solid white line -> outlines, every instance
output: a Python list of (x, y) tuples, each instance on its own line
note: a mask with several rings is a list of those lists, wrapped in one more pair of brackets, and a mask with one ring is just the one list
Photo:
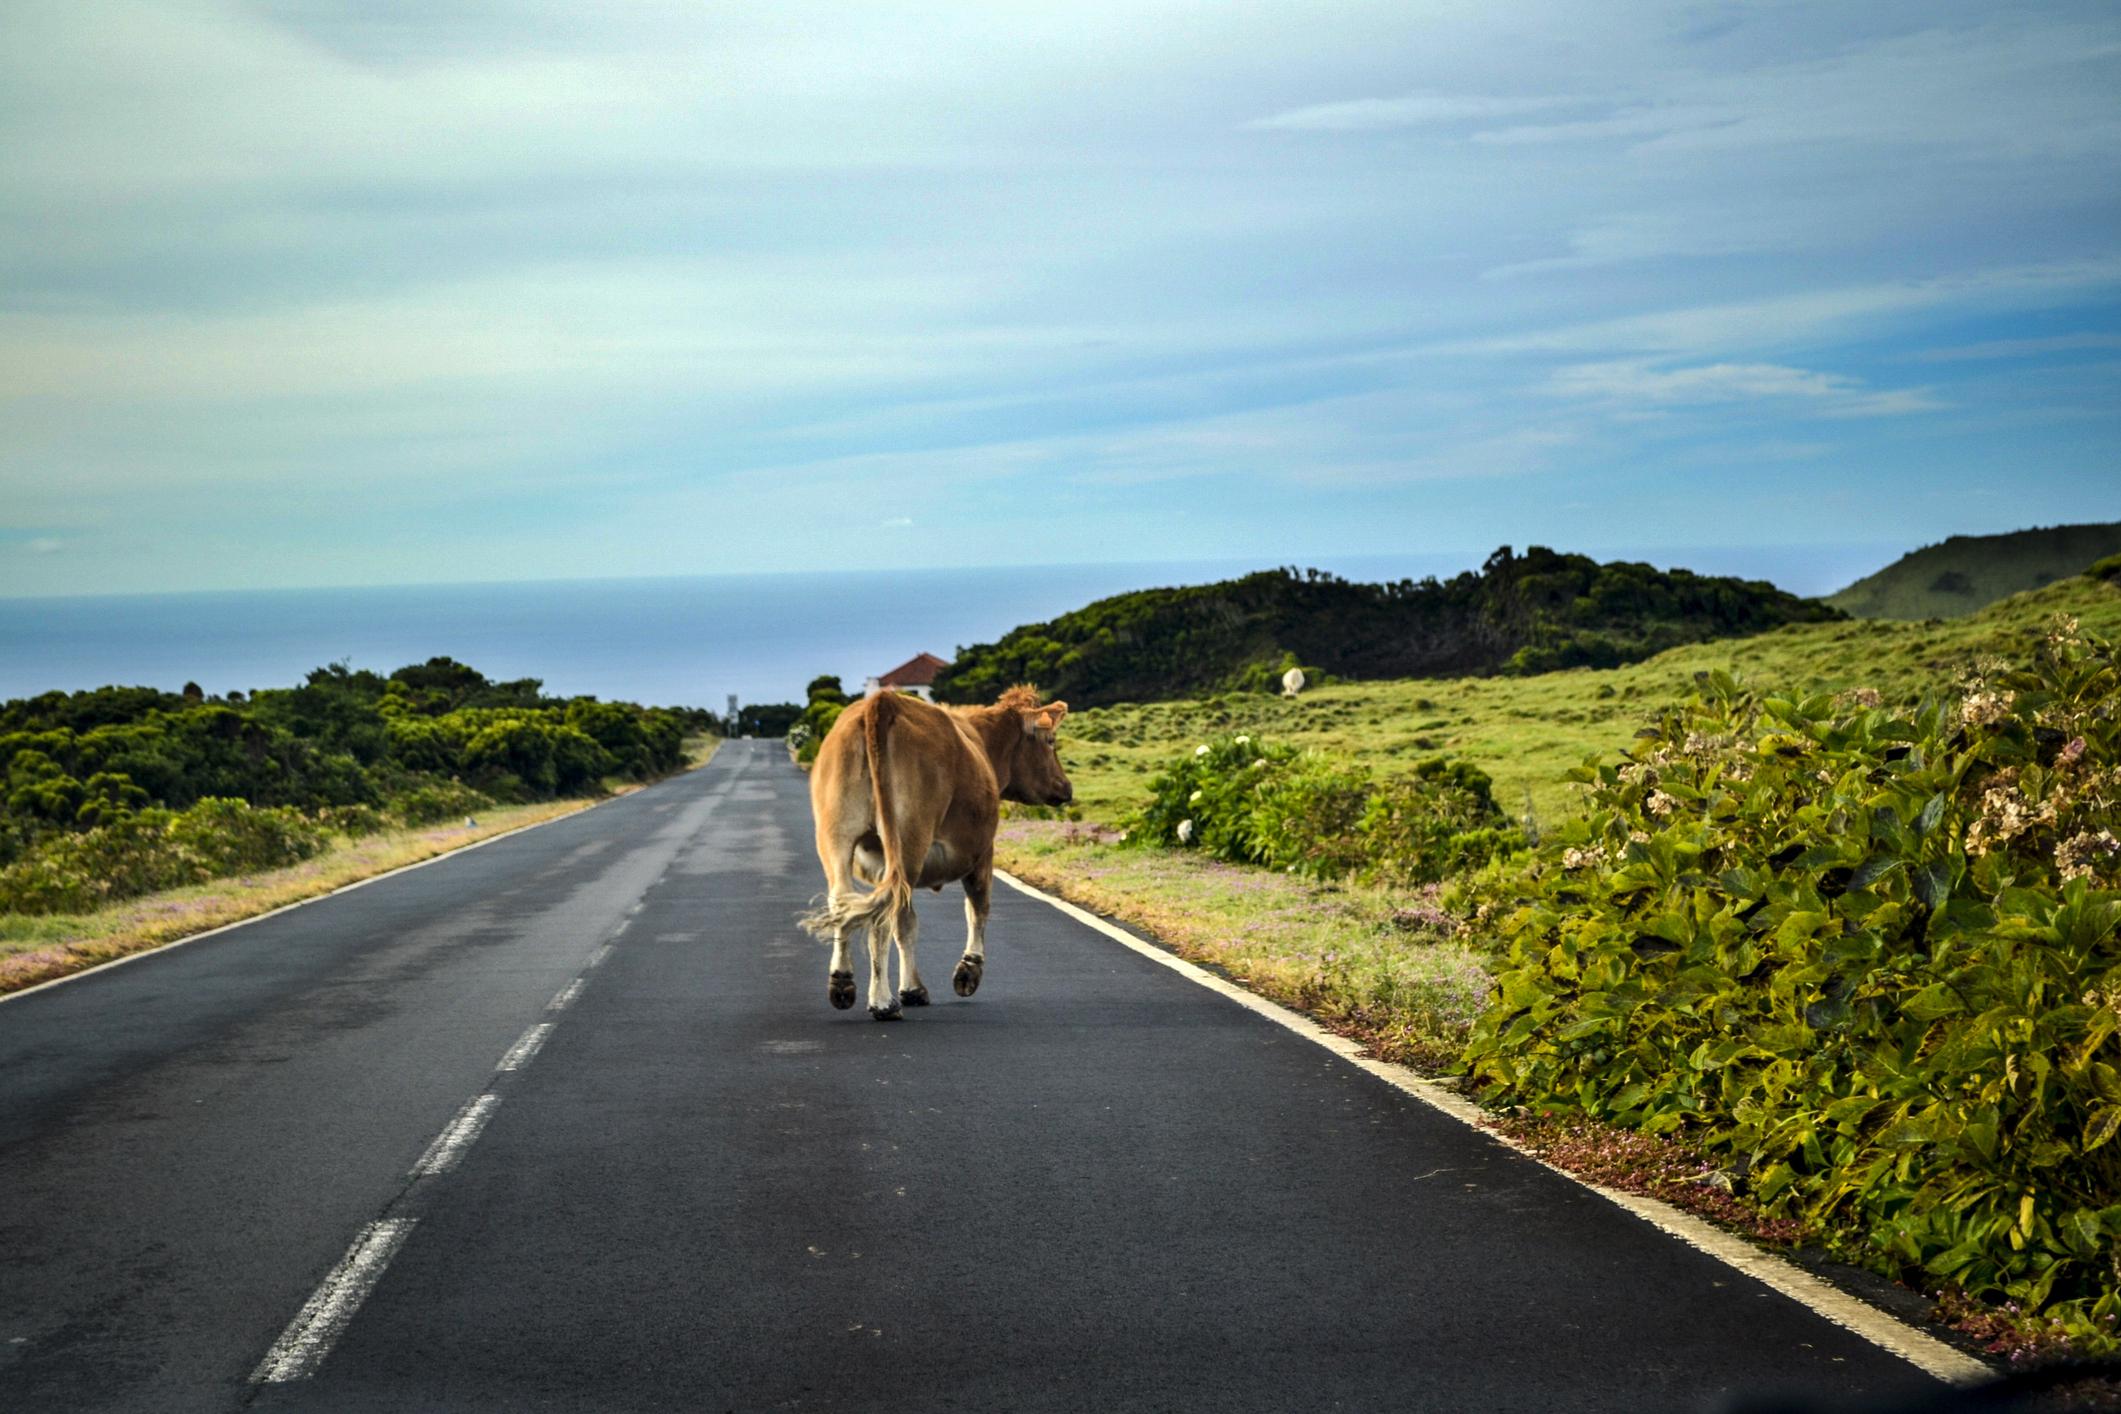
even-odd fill
[(558, 993), (548, 1004), (547, 1010), (557, 1012), (565, 1009), (578, 997), (585, 983), (585, 978), (577, 977)]
[(482, 1130), (501, 1100), (492, 1093), (482, 1093), (467, 1104), (430, 1145), (410, 1172), (411, 1177), (425, 1177), (444, 1173), (452, 1169)]
[(299, 1311), (250, 1377), (253, 1383), (285, 1382), (309, 1377), (324, 1360), (415, 1225), (416, 1218), (383, 1219), (369, 1225)]
[(522, 1069), (536, 1054), (554, 1028), (554, 1023), (537, 1023), (528, 1029), (502, 1058), (496, 1067), (497, 1071), (510, 1072)]
[(1244, 989), (1184, 959), (1150, 945), (1087, 910), (996, 869), (995, 877), (1019, 892), (1043, 902), (1147, 958), (1316, 1043), (1354, 1065), (1631, 1212), (1703, 1252), (1760, 1281), (1825, 1318), (1941, 1380), (1964, 1386), (1994, 1377), (1995, 1371), (1984, 1363), (1862, 1301), (1792, 1264), (1667, 1203), (1594, 1184), (1545, 1161), (1483, 1124), (1484, 1112), (1470, 1100), (1405, 1068), (1364, 1054), (1360, 1043), (1334, 1033), (1312, 1019)]

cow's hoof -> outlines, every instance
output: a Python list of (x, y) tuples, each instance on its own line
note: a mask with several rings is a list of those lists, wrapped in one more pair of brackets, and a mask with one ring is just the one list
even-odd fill
[(856, 1001), (857, 992), (852, 972), (830, 973), (828, 995), (832, 1006), (836, 1009), (843, 1010), (850, 1009)]
[(982, 979), (983, 957), (963, 957), (953, 973), (953, 988), (960, 997), (970, 997), (976, 992)]
[(905, 1007), (926, 1006), (930, 1004), (930, 997), (926, 986), (911, 990), (901, 990), (899, 994), (900, 1003)]
[(895, 1002), (891, 1006), (884, 1008), (872, 1006), (868, 1009), (873, 1019), (880, 1022), (901, 1020), (903, 1015), (901, 1005)]

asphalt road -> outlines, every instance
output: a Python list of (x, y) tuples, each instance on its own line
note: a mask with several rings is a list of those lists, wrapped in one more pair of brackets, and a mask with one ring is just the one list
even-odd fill
[[(0, 1007), (0, 1410), (908, 1410), (1715, 1409), (1735, 1391), (1797, 1388), (1843, 1400), (1937, 1389), (1901, 1361), (1274, 1025), (1020, 894), (997, 888), (983, 990), (962, 1001), (945, 980), (963, 937), (959, 894), (924, 895), (924, 958), (937, 1004), (890, 1025), (826, 1005), (824, 953), (791, 920), (820, 885), (802, 781), (775, 743), (733, 742), (705, 770), (455, 857)], [(282, 1334), (340, 1265), (367, 1234), (369, 1292), (289, 1353)], [(255, 1383), (270, 1354), (300, 1377)]]

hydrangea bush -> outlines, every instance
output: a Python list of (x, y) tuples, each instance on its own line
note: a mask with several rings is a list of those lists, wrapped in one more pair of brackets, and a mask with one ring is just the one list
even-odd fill
[(1721, 673), (1702, 678), (1696, 698), (1665, 713), (1618, 762), (1580, 768), (1589, 808), (1532, 855), (1489, 871), (1468, 892), (1501, 949), (1497, 990), (1466, 1051), (1466, 1063), (1495, 1099), (1685, 1137), (1729, 1162), (1729, 1177), (1770, 1212), (1812, 1224), (1845, 1252), (1901, 1275), (2055, 1319), (2094, 1349), (2112, 1349), (2121, 1294), (2121, 842), (2121, 674), (2112, 648), (2061, 622), (2029, 655), (2030, 667), (1981, 664), (1957, 699), (1891, 712), (1866, 692), (1799, 700), (1753, 697)]
[(1240, 734), (1202, 743), (1150, 780), (1150, 799), (1127, 823), (1131, 843), (1195, 848), (1228, 862), (1260, 865), (1319, 879), (1403, 885), (1428, 884), (1523, 844), (1494, 802), (1489, 778), (1475, 767), (1438, 759), (1422, 763), (1402, 777), (1379, 779), (1359, 765)]

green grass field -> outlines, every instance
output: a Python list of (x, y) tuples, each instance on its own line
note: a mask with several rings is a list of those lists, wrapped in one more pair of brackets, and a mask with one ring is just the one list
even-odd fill
[(1569, 670), (1536, 676), (1367, 682), (1315, 689), (1293, 700), (1260, 694), (1228, 694), (1196, 700), (1115, 706), (1072, 714), (1062, 732), (1062, 754), (1085, 819), (1115, 824), (1144, 797), (1147, 779), (1173, 754), (1218, 733), (1246, 732), (1361, 760), (1384, 772), (1439, 754), (1469, 760), (1494, 776), (1496, 800), (1514, 816), (1530, 808), (1540, 821), (1551, 821), (1572, 809), (1573, 788), (1561, 778), (1569, 767), (1624, 745), (1638, 724), (1660, 706), (1689, 692), (1696, 672), (1724, 668), (1762, 691), (1784, 694), (1874, 687), (1890, 701), (1912, 700), (1948, 686), (1970, 659), (2007, 652), (2058, 612), (2077, 616), (2086, 630), (2107, 638), (2121, 636), (2121, 588), (2089, 579), (2075, 578), (1995, 604), (1964, 619), (1922, 622), (1862, 621), (1792, 626), (1751, 638), (1687, 646), (1620, 670)]

